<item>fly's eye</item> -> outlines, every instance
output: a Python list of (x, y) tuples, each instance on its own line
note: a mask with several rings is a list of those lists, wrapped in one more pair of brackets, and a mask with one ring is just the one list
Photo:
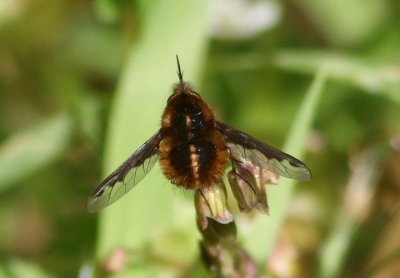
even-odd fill
[(175, 95), (175, 93), (174, 93), (170, 95), (167, 100), (167, 102), (168, 104)]
[(199, 98), (201, 98), (199, 94), (197, 92), (193, 91), (190, 92), (195, 96)]

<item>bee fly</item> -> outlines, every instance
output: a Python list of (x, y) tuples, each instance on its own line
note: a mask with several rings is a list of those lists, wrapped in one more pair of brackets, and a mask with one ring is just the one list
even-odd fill
[(195, 190), (210, 187), (220, 182), (230, 160), (234, 164), (259, 164), (272, 174), (299, 180), (307, 180), (311, 177), (311, 173), (305, 164), (293, 157), (258, 140), (245, 133), (215, 119), (213, 111), (202, 99), (199, 94), (192, 90), (189, 84), (183, 81), (183, 74), (181, 70), (179, 60), (177, 55), (177, 62), (179, 82), (175, 87), (173, 93), (168, 99), (166, 108), (162, 116), (161, 127), (156, 133), (141, 146), (120, 166), (102, 181), (90, 197), (87, 208), (92, 213), (113, 203), (120, 198), (136, 185), (151, 169), (158, 159), (162, 170), (167, 179), (177, 186), (182, 188)]

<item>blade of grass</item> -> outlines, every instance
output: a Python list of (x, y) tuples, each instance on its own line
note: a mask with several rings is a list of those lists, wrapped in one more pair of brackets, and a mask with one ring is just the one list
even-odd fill
[[(106, 145), (105, 164), (105, 174), (114, 169), (159, 128), (160, 116), (165, 103), (171, 92), (172, 84), (177, 81), (175, 54), (178, 54), (185, 73), (190, 73), (191, 80), (199, 75), (201, 62), (206, 48), (206, 27), (207, 1), (197, 0), (182, 1), (175, 0), (171, 1), (157, 1), (153, 3), (144, 20), (141, 36), (132, 49), (118, 87), (111, 117)], [(144, 247), (151, 241), (152, 231), (170, 225), (177, 216), (173, 213), (173, 192), (161, 174), (157, 164), (151, 173), (137, 186), (129, 194), (101, 213), (100, 217), (97, 259), (103, 259), (115, 248), (121, 247), (136, 250)], [(149, 263), (140, 271), (131, 270), (117, 277), (151, 277)], [(188, 250), (186, 257), (190, 258), (194, 253)]]
[(381, 146), (374, 146), (365, 150), (357, 160), (353, 168), (353, 173), (351, 178), (344, 193), (344, 200), (341, 209), (338, 213), (336, 225), (332, 230), (328, 239), (322, 248), (321, 257), (321, 262), (318, 277), (328, 278), (340, 276), (348, 252), (360, 226), (367, 216), (372, 206), (372, 202), (376, 189), (378, 181), (382, 174), (383, 162), (388, 150), (387, 145)]
[[(246, 248), (255, 259), (260, 263), (264, 262), (265, 258), (269, 256), (278, 236), (279, 229), (285, 218), (287, 206), (290, 200), (296, 181), (283, 178), (279, 180), (279, 186), (267, 186), (268, 196), (268, 200), (270, 208), (270, 216), (261, 215), (257, 215), (251, 229), (244, 235)], [(320, 69), (317, 74), (302, 103), (299, 111), (295, 118), (284, 148), (286, 152), (296, 157), (301, 158), (305, 150), (306, 140), (311, 128), (316, 112), (321, 95), (322, 97), (323, 87), (327, 78), (327, 73), (325, 69)]]
[(382, 1), (371, 1), (368, 5), (356, 0), (352, 0), (343, 2), (339, 1), (327, 1), (327, 2), (312, 0), (302, 0), (296, 1), (296, 5), (305, 13), (305, 17), (308, 18), (319, 31), (321, 35), (331, 43), (337, 46), (356, 46), (370, 39), (381, 24), (388, 11), (388, 5)]
[(380, 271), (384, 272), (386, 268), (393, 264), (396, 264), (400, 259), (400, 247), (397, 246), (395, 249), (384, 258), (371, 266), (373, 267), (368, 268), (362, 272), (360, 276), (358, 277), (378, 277)]
[(0, 277), (6, 277), (21, 278), (25, 277), (36, 278), (48, 278), (55, 277), (41, 268), (40, 266), (34, 263), (17, 258), (13, 258), (3, 261), (0, 265)]
[(281, 51), (274, 59), (275, 64), (284, 69), (295, 72), (310, 74), (314, 74), (321, 66), (325, 66), (329, 71), (331, 79), (337, 81), (345, 83), (361, 89), (367, 92), (381, 94), (390, 98), (400, 104), (400, 69), (399, 65), (395, 63), (389, 64), (379, 64), (369, 63), (359, 58), (343, 54), (315, 50), (313, 51)]
[(72, 130), (72, 119), (66, 114), (60, 114), (48, 119), (44, 120), (37, 125), (29, 129), (17, 133), (12, 136), (0, 146), (0, 192), (17, 183), (25, 179), (31, 175), (49, 165), (62, 156), (67, 149)]

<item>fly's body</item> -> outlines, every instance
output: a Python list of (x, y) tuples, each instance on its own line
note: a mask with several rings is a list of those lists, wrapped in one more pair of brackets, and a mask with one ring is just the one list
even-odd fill
[(199, 189), (205, 187), (212, 186), (216, 181), (220, 179), (227, 165), (228, 159), (228, 152), (223, 135), (214, 128), (215, 122), (213, 112), (197, 93), (193, 92), (187, 84), (181, 82), (177, 86), (173, 95), (169, 98), (167, 106), (162, 117), (161, 132), (162, 139), (160, 143), (159, 153), (160, 157), (160, 164), (164, 174), (173, 184), (189, 189)]
[[(260, 141), (253, 137), (224, 123), (217, 121), (212, 110), (188, 84), (184, 82), (178, 59), (177, 58), (179, 83), (175, 86), (173, 94), (169, 98), (164, 112), (162, 116), (161, 128), (126, 160), (123, 164), (103, 180), (93, 193), (88, 202), (88, 210), (93, 212), (103, 208), (113, 203), (120, 198), (136, 185), (152, 168), (158, 159), (165, 177), (178, 187), (194, 190), (200, 190), (220, 185), (225, 170), (231, 161), (232, 169), (228, 176), (230, 183), (241, 190), (249, 190), (253, 192), (259, 192), (264, 184), (278, 176), (282, 176), (299, 180), (308, 180), (312, 175), (304, 163), (289, 155)], [(257, 193), (257, 195), (264, 196), (265, 192)], [(240, 194), (236, 192), (236, 197), (241, 198)]]

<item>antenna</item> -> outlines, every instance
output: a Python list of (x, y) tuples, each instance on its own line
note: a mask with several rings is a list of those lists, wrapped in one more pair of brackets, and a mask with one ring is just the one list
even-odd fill
[(183, 72), (181, 70), (179, 59), (177, 54), (176, 56), (178, 70), (177, 73), (181, 84), (182, 82), (183, 84)]

